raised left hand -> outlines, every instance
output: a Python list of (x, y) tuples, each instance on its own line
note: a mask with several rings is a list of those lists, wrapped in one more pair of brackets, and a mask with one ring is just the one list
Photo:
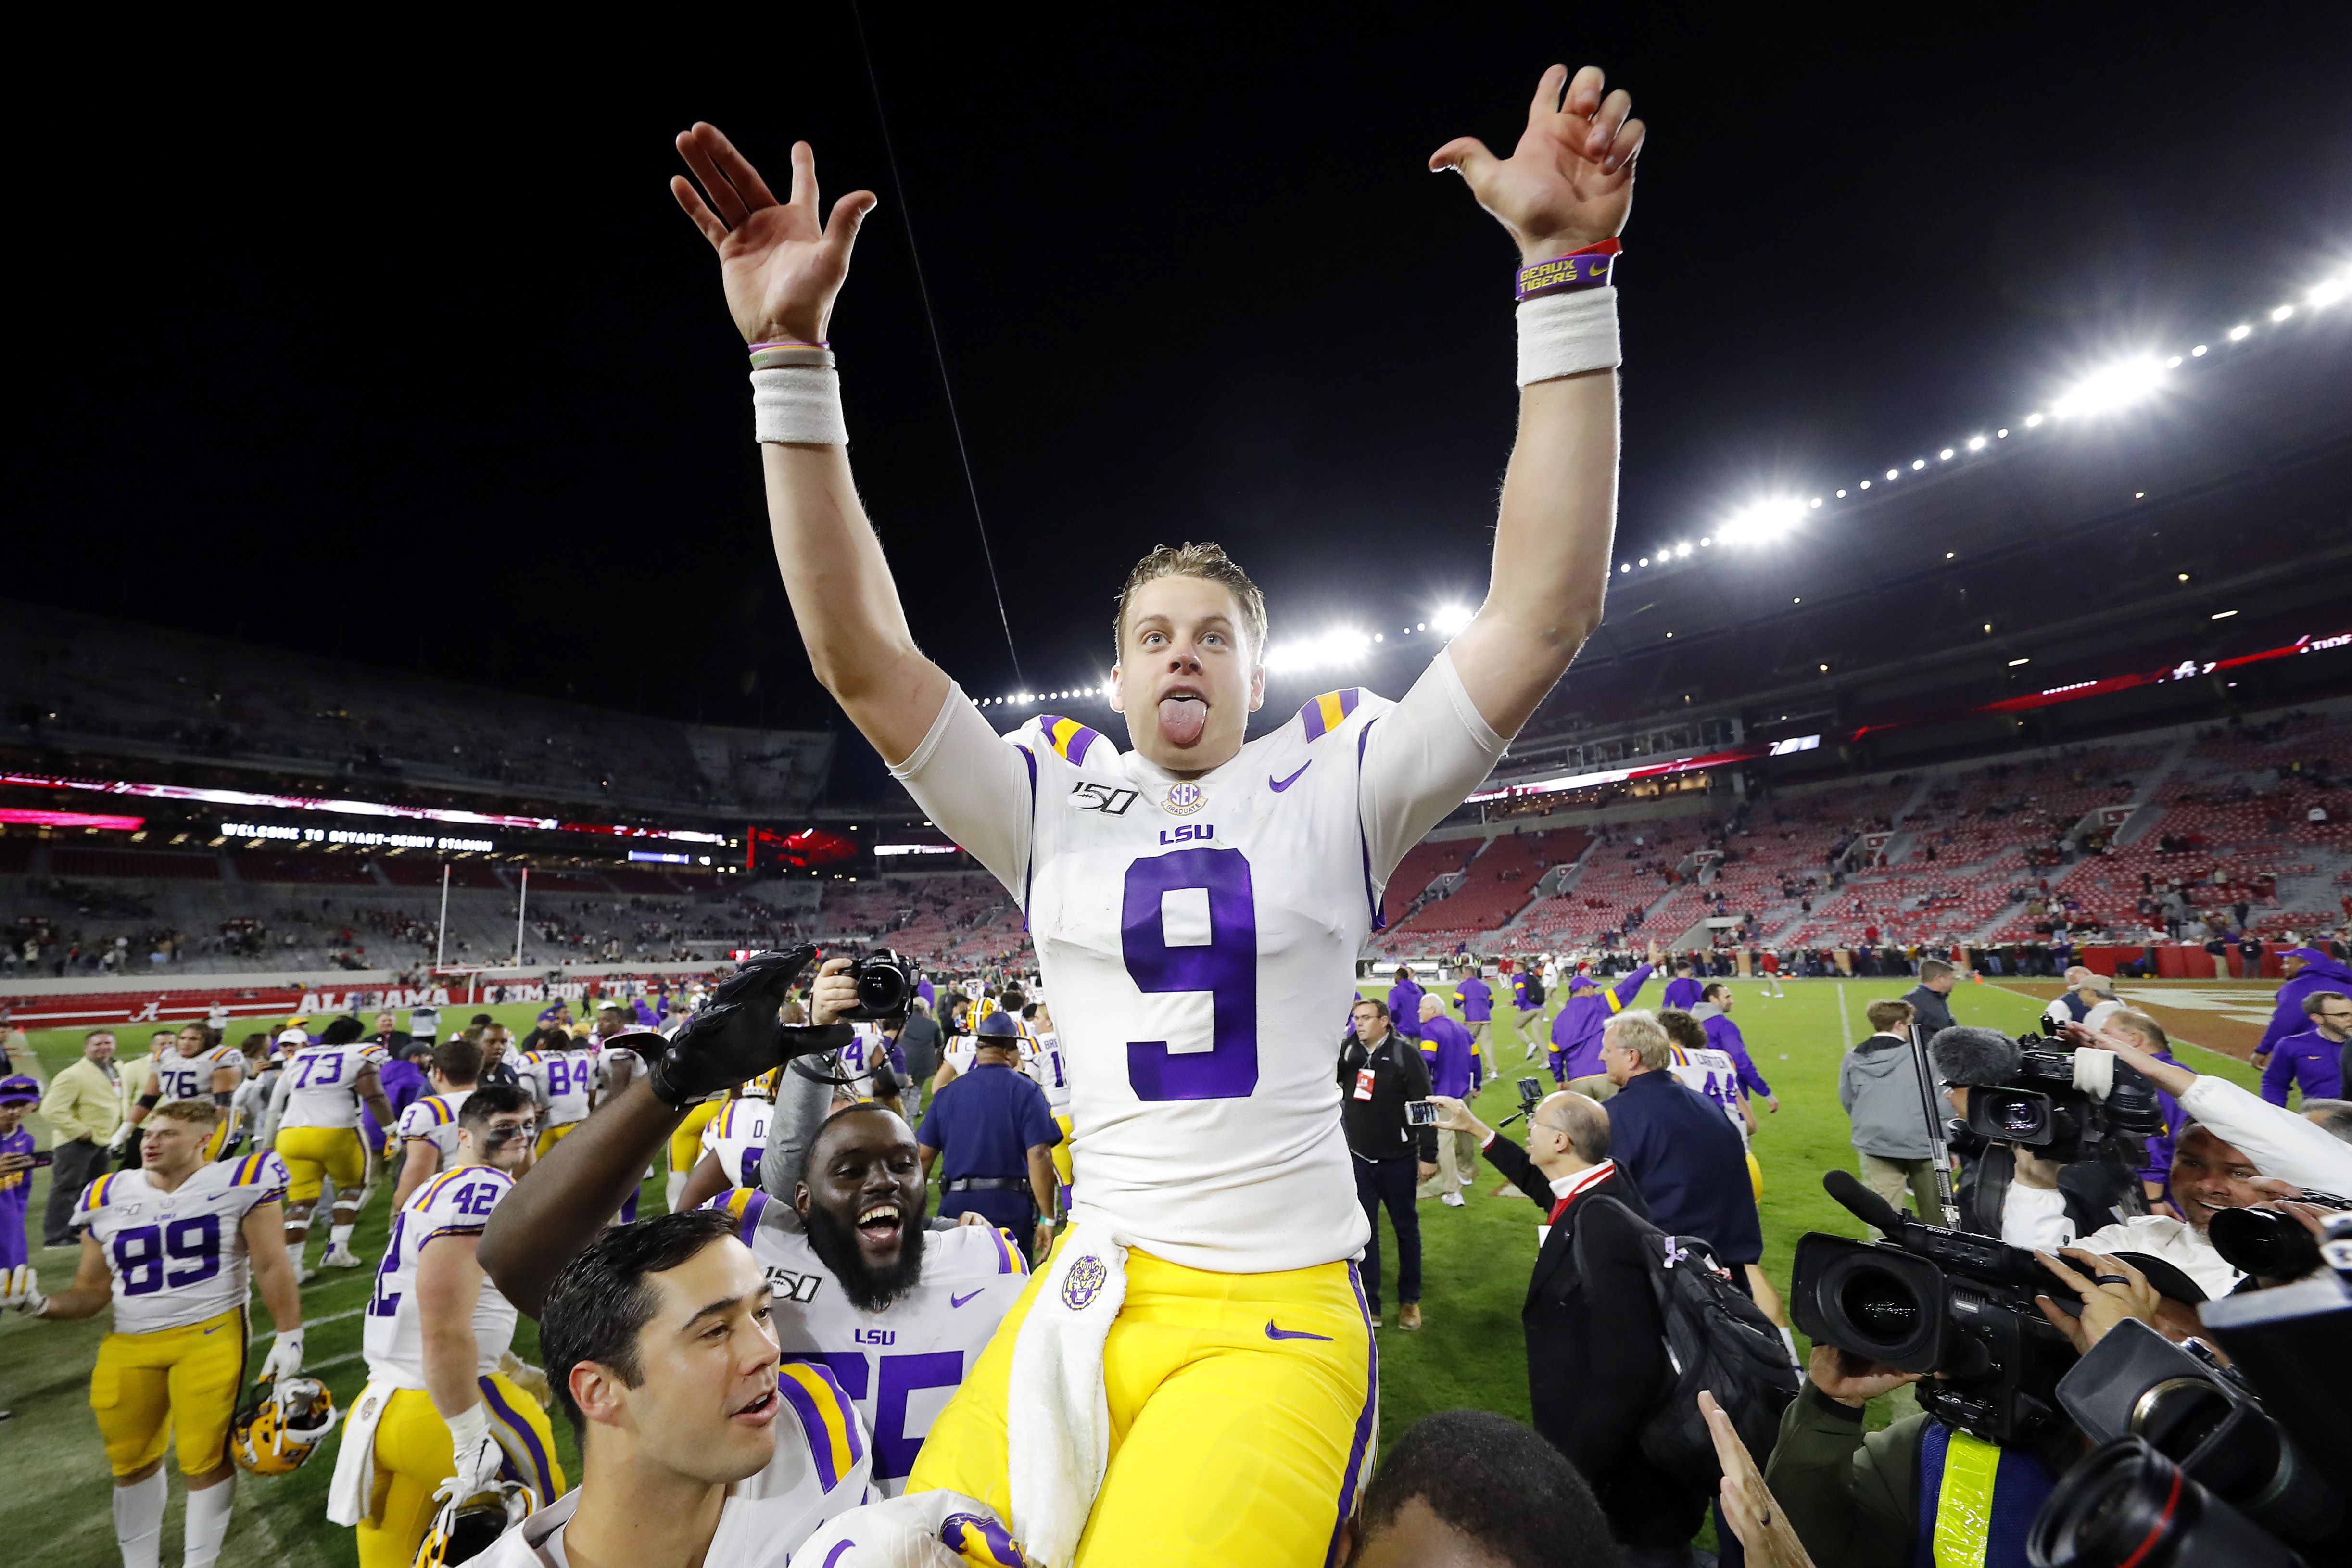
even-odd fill
[(1584, 67), (1570, 79), (1566, 67), (1555, 64), (1543, 74), (1528, 110), (1527, 125), (1510, 158), (1498, 160), (1476, 137), (1459, 138), (1437, 151), (1429, 163), (1433, 171), (1452, 168), (1465, 177), (1481, 205), (1506, 226), (1529, 265), (1615, 237), (1622, 229), (1630, 208), (1633, 167), (1646, 128), (1630, 116), (1630, 96), (1621, 89), (1603, 97), (1604, 73), (1596, 66)]

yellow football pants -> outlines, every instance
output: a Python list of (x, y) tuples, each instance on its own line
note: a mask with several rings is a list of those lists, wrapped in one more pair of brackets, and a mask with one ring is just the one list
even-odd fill
[[(402, 1389), (390, 1394), (375, 1431), (369, 1514), (356, 1528), (360, 1568), (408, 1568), (438, 1509), (435, 1492), (452, 1475), (455, 1460), (447, 1426), (425, 1391)], [(565, 1483), (546, 1411), (531, 1397), (500, 1373), (478, 1379), (489, 1409), (490, 1429), (507, 1455), (501, 1473), (537, 1490), (541, 1507), (563, 1494)]]
[(333, 1178), (340, 1198), (346, 1194), (355, 1200), (366, 1177), (367, 1153), (360, 1130), (348, 1127), (300, 1127), (280, 1129), (274, 1147), (288, 1168), (290, 1178), (287, 1194), (289, 1203), (315, 1202), (323, 1194), (322, 1176)]
[(548, 1127), (539, 1134), (535, 1147), (534, 1160), (544, 1159), (552, 1147), (583, 1122), (574, 1121)]
[[(1353, 1510), (1361, 1477), (1370, 1470), (1378, 1398), (1368, 1313), (1349, 1263), (1281, 1272), (1232, 1275), (1189, 1268), (1131, 1248), (1125, 1303), (1105, 1343), (1105, 1379), (1111, 1426), (1109, 1463), (1075, 1561), (1079, 1568), (1315, 1568), (1330, 1561), (1340, 1520)], [(1013, 1342), (1046, 1269), (1040, 1268), (927, 1436), (910, 1476), (910, 1491), (949, 1488), (982, 1500), (1011, 1522), (1006, 1444), (1009, 1376)]]
[(227, 1458), (227, 1442), (243, 1379), (247, 1331), (243, 1310), (233, 1309), (198, 1324), (142, 1333), (110, 1333), (101, 1341), (90, 1383), (90, 1399), (114, 1476), (128, 1476), (163, 1458), (168, 1436), (173, 1440), (182, 1471), (192, 1478), (215, 1469)]
[(700, 1101), (690, 1107), (679, 1127), (670, 1135), (668, 1148), (669, 1172), (680, 1175), (689, 1173), (699, 1161), (701, 1136), (704, 1130), (729, 1104), (724, 1099)]

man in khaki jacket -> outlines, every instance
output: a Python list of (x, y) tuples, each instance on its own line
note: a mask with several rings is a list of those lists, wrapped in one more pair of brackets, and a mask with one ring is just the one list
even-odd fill
[(108, 1170), (109, 1142), (124, 1116), (112, 1059), (117, 1043), (112, 1031), (100, 1027), (87, 1034), (82, 1058), (58, 1072), (40, 1101), (40, 1111), (52, 1131), (51, 1185), (44, 1215), (44, 1243), (52, 1247), (79, 1246), (69, 1222), (82, 1190)]

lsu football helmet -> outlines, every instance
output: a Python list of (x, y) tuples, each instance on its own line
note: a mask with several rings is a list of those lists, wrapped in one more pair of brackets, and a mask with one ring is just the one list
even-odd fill
[(414, 1559), (413, 1568), (453, 1568), (488, 1551), (507, 1531), (536, 1511), (541, 1503), (531, 1488), (518, 1482), (503, 1479), (461, 1499), (453, 1493), (454, 1480), (435, 1495), (443, 1501)]
[(257, 1401), (237, 1413), (231, 1433), (231, 1453), (238, 1468), (262, 1476), (288, 1475), (301, 1466), (331, 1431), (341, 1415), (325, 1384), (316, 1378), (296, 1377), (278, 1386), (273, 1378), (264, 1378)]

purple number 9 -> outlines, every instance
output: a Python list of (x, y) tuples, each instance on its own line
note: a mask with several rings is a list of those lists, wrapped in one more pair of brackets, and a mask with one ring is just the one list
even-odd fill
[[(1174, 1052), (1166, 1040), (1129, 1042), (1128, 1061), (1131, 1088), (1145, 1101), (1240, 1098), (1252, 1094), (1258, 1079), (1257, 1004), (1257, 937), (1250, 866), (1242, 852), (1234, 849), (1192, 848), (1132, 862), (1125, 878), (1121, 942), (1126, 967), (1139, 989), (1146, 993), (1209, 992), (1213, 1002), (1211, 1049)], [(1173, 942), (1167, 926), (1168, 894), (1206, 894), (1206, 933), (1188, 929)]]

